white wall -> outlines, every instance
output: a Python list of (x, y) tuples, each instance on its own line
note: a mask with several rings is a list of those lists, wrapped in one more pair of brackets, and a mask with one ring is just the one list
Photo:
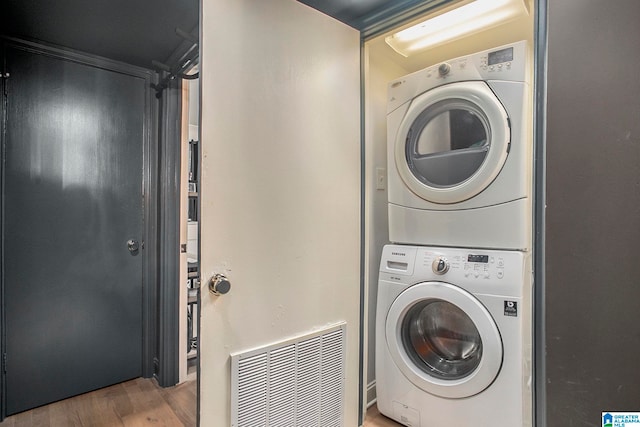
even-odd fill
[(227, 273), (233, 286), (229, 294), (218, 297), (202, 291), (201, 366), (201, 426), (230, 426), (230, 371), (229, 354), (272, 343), (340, 321), (347, 322), (345, 426), (356, 427), (358, 414), (360, 258), (360, 60), (358, 32), (294, 0), (203, 0), (201, 77), (202, 91), (202, 142), (203, 153), (201, 241), (202, 271), (205, 279), (217, 272)]

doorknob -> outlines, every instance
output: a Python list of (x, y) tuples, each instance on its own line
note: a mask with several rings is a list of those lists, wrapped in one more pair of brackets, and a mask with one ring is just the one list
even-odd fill
[(139, 243), (137, 240), (131, 239), (127, 241), (127, 247), (130, 252), (132, 255), (136, 255), (139, 249)]
[(215, 274), (210, 280), (208, 286), (211, 293), (215, 295), (223, 295), (229, 292), (231, 287), (230, 281), (228, 279), (224, 274)]

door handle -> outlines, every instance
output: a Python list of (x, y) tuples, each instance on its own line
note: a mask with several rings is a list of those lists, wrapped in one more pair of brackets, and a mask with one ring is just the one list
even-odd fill
[(224, 274), (215, 274), (210, 280), (208, 286), (210, 292), (215, 295), (223, 295), (229, 292), (231, 287), (230, 281), (228, 279)]
[(138, 241), (133, 239), (131, 239), (127, 241), (127, 247), (129, 251), (132, 255), (136, 255), (137, 254), (139, 250), (139, 246), (140, 246)]

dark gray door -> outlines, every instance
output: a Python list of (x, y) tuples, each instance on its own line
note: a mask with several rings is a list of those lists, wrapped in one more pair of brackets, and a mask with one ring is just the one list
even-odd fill
[(546, 417), (542, 413), (537, 425), (555, 427), (603, 425), (602, 412), (640, 410), (638, 356), (640, 352), (640, 265), (637, 254), (640, 236), (640, 57), (638, 53), (640, 4), (637, 0), (551, 0), (549, 2), (546, 161), (546, 277), (544, 303), (546, 343), (539, 354), (546, 355), (546, 377), (539, 382), (545, 386), (546, 398), (537, 404), (546, 406)]
[(15, 48), (8, 48), (6, 58), (10, 77), (7, 81), (7, 123), (5, 147), (4, 275), (6, 329), (6, 410), (10, 414), (139, 376), (142, 370), (142, 255), (128, 250), (127, 240), (141, 241), (143, 221), (142, 200), (143, 131), (145, 98), (144, 80), (139, 78)]

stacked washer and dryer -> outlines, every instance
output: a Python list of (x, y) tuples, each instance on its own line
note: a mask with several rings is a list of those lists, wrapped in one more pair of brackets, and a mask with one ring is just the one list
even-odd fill
[(532, 167), (530, 89), (527, 79), (528, 49), (524, 41), (437, 64), (389, 83), (388, 116), (388, 185), (390, 245), (384, 247), (380, 268), (376, 325), (376, 376), (377, 404), (381, 413), (405, 425), (417, 427), (470, 426), (515, 427), (531, 425), (531, 317), (531, 209)]

